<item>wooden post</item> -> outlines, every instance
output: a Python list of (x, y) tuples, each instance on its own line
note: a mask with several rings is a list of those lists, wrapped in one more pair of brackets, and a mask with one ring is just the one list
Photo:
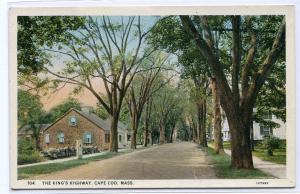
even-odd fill
[(82, 151), (83, 147), (82, 144), (82, 140), (76, 140), (76, 145), (77, 157), (78, 159), (82, 159)]

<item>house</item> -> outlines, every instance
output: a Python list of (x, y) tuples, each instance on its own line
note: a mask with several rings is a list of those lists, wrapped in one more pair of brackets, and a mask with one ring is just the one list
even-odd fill
[[(274, 122), (279, 124), (279, 127), (275, 128), (270, 128), (272, 127), (265, 126), (259, 123), (253, 122), (253, 140), (264, 140), (262, 139), (266, 136), (272, 135), (278, 138), (283, 140), (286, 139), (286, 124), (282, 120), (278, 118), (274, 115), (270, 114), (268, 114), (265, 119), (268, 119)], [(230, 132), (228, 122), (226, 118), (225, 119), (222, 128), (223, 141), (229, 141), (230, 139)], [(213, 137), (213, 133), (212, 131), (212, 135)]]
[[(84, 146), (91, 146), (95, 147), (100, 151), (109, 149), (110, 137), (110, 119), (104, 120), (102, 119), (95, 114), (88, 110), (84, 109), (82, 111), (75, 109), (71, 109), (41, 132), (40, 147), (44, 150), (48, 150), (51, 148), (55, 148), (76, 147), (76, 140), (81, 139)], [(120, 122), (118, 124), (118, 138), (119, 148), (127, 147), (127, 136), (128, 132), (126, 126)]]
[(51, 125), (49, 124), (35, 124), (34, 126), (27, 124), (29, 125), (26, 125), (18, 129), (18, 140), (22, 138), (35, 138), (33, 137), (34, 135), (34, 129), (32, 128), (40, 129), (38, 130), (42, 131)]
[(272, 135), (280, 139), (286, 139), (286, 124), (282, 120), (278, 118), (274, 115), (270, 114), (268, 114), (265, 119), (268, 119), (274, 122), (279, 124), (279, 127), (273, 128), (266, 126), (263, 125), (259, 123), (253, 122), (253, 139), (256, 140), (261, 140), (266, 136)]

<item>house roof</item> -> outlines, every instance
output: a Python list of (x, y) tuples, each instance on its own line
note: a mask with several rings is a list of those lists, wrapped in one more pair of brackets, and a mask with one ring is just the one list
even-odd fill
[[(30, 125), (26, 125), (18, 129), (18, 134), (31, 135), (33, 134), (32, 126)], [(35, 124), (35, 127), (40, 128), (40, 131), (42, 131), (49, 127), (51, 125), (49, 124)]]
[[(51, 126), (64, 117), (70, 112), (72, 111), (72, 110), (77, 112), (79, 114), (87, 119), (93, 123), (97, 126), (101, 128), (105, 131), (110, 131), (110, 128), (111, 124), (110, 119), (108, 119), (104, 120), (100, 118), (100, 117), (95, 114), (91, 112), (88, 112), (79, 110), (72, 108), (71, 109), (64, 114), (64, 115), (57, 119), (54, 123), (50, 124), (45, 128), (42, 130), (44, 131), (48, 129)], [(127, 130), (127, 127), (123, 123), (119, 121), (118, 124), (118, 129), (125, 130)]]
[(100, 118), (100, 117), (93, 113), (89, 113), (84, 111), (79, 111), (81, 110), (73, 109), (77, 112), (92, 122), (99, 127), (105, 130), (110, 130), (110, 122), (107, 121), (109, 120), (104, 120)]

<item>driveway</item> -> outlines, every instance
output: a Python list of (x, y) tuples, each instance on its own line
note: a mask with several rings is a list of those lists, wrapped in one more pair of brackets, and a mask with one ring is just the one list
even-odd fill
[(213, 167), (210, 163), (206, 153), (197, 148), (196, 144), (189, 142), (182, 142), (178, 143), (167, 144), (130, 153), (99, 161), (91, 162), (86, 165), (80, 166), (62, 171), (58, 172), (54, 172), (49, 174), (32, 177), (29, 179), (106, 179), (205, 179), (216, 178)]

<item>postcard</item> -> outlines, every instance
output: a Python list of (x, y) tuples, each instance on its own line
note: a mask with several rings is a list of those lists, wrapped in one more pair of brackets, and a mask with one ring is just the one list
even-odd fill
[(174, 188), (260, 188), (295, 187), (295, 39), (294, 6), (151, 6), (105, 7), (11, 7), (9, 11), (10, 122), (11, 184), (12, 189), (39, 189)]

